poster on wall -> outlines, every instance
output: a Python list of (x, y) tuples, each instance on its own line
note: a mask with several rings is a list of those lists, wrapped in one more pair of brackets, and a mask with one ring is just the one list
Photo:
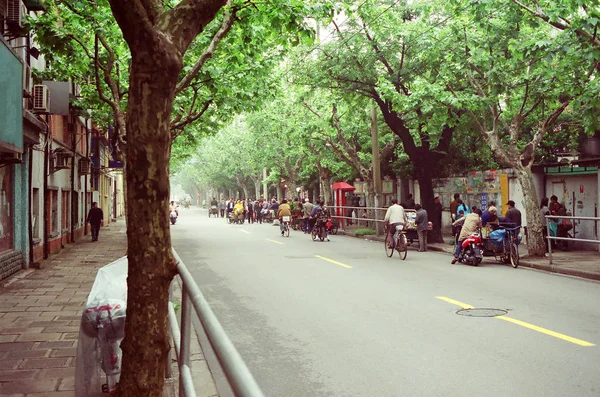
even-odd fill
[(1, 183), (0, 198), (0, 252), (4, 252), (13, 248), (13, 227), (12, 208), (13, 192), (11, 179), (12, 171), (12, 165), (0, 166), (0, 179)]

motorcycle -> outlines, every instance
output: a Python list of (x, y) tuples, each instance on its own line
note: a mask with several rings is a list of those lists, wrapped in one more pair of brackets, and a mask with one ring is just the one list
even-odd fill
[(209, 210), (208, 214), (209, 218), (213, 215), (217, 217), (218, 217), (219, 211), (217, 206), (215, 205), (213, 205)]
[(331, 234), (336, 235), (338, 231), (339, 226), (339, 222), (336, 220), (332, 219), (328, 219), (327, 224), (327, 230), (329, 234)]
[(313, 241), (317, 241), (317, 237), (320, 241), (324, 241), (326, 238), (329, 242), (329, 240), (327, 232), (328, 229), (327, 224), (330, 223), (330, 220), (324, 221), (326, 220), (317, 220), (317, 221), (313, 227), (311, 234), (311, 237)]
[(176, 223), (178, 215), (176, 210), (171, 210), (169, 214), (171, 224), (175, 225), (174, 224)]
[(465, 264), (477, 266), (482, 260), (485, 247), (480, 233), (473, 233), (463, 241), (461, 245), (461, 251), (459, 256), (458, 261)]

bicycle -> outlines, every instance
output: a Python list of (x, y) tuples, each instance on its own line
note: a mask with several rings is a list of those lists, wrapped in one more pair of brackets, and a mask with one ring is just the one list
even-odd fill
[(290, 233), (289, 223), (290, 221), (290, 217), (288, 216), (282, 216), (281, 222), (283, 222), (283, 227), (284, 227), (282, 236), (289, 237)]
[(502, 251), (496, 254), (496, 260), (502, 262), (506, 263), (510, 263), (513, 268), (517, 268), (520, 262), (520, 258), (519, 254), (517, 241), (516, 232), (521, 227), (509, 228), (500, 226), (500, 228), (505, 230), (505, 234), (502, 243)]
[(398, 230), (398, 237), (396, 242), (394, 245), (393, 234), (391, 232), (389, 223), (385, 225), (385, 231), (386, 237), (384, 242), (385, 246), (386, 254), (388, 257), (392, 257), (395, 249), (397, 250), (401, 260), (405, 260), (407, 255), (407, 246), (408, 246), (406, 234), (404, 230)]
[(312, 240), (315, 241), (319, 237), (320, 241), (324, 241), (327, 237), (327, 228), (325, 222), (320, 220), (317, 220), (312, 230), (311, 235)]

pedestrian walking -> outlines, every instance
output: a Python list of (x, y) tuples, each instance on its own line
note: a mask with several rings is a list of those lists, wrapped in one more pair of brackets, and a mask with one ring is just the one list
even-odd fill
[(452, 231), (453, 241), (449, 244), (454, 245), (456, 244), (456, 236), (458, 231), (458, 227), (454, 225), (454, 223), (457, 219), (457, 211), (461, 201), (460, 199), (460, 195), (459, 193), (455, 193), (453, 197), (455, 199), (451, 202), (450, 206), (450, 210), (452, 225)]
[(103, 226), (103, 212), (101, 208), (98, 208), (98, 203), (93, 201), (92, 206), (89, 212), (87, 218), (86, 223), (89, 223), (91, 225), (92, 241), (98, 241), (99, 231), (101, 226)]
[(417, 226), (417, 231), (419, 243), (419, 248), (418, 252), (427, 252), (427, 235), (429, 226), (428, 217), (426, 210), (422, 208), (420, 204), (416, 204), (415, 209), (417, 210), (415, 222)]
[(253, 201), (250, 199), (248, 199), (247, 208), (248, 213), (247, 217), (248, 219), (248, 223), (253, 224), (254, 222), (254, 216), (255, 210)]
[(259, 200), (256, 200), (254, 203), (255, 218), (256, 222), (261, 224), (262, 222), (262, 205)]
[(220, 216), (223, 217), (224, 217), (225, 210), (227, 205), (224, 199), (223, 198), (219, 204)]
[(304, 205), (303, 203), (302, 223), (302, 227), (305, 234), (310, 233), (311, 230), (309, 220), (310, 214), (313, 208), (313, 204), (310, 201), (308, 197), (307, 199), (306, 197)]

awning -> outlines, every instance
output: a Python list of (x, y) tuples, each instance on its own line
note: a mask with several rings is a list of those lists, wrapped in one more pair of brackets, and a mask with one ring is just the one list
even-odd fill
[(333, 184), (333, 188), (334, 190), (349, 191), (354, 191), (355, 189), (355, 187), (344, 182), (336, 182)]

